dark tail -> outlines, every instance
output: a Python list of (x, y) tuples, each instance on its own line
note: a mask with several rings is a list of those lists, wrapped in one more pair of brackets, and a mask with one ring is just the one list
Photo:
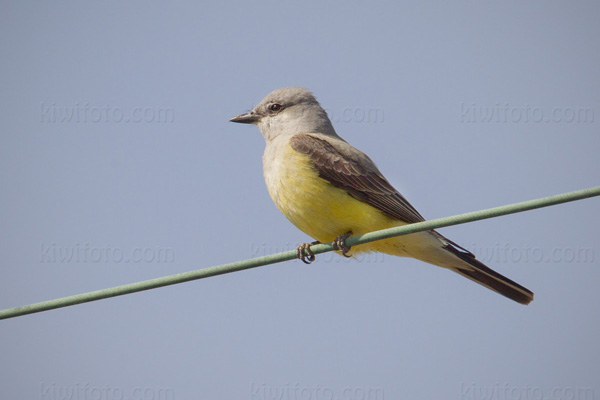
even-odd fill
[(461, 247), (448, 240), (449, 244), (443, 247), (447, 250), (468, 264), (471, 268), (453, 268), (454, 271), (508, 298), (525, 305), (529, 304), (534, 299), (534, 293), (508, 278), (496, 272), (476, 259), (474, 255)]

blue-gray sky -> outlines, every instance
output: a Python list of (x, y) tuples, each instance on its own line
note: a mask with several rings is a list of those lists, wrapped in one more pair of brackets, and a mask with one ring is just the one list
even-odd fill
[[(426, 218), (442, 217), (599, 185), (600, 165), (600, 5), (596, 2), (305, 2), (294, 4), (279, 2), (4, 2), (0, 6), (0, 127), (0, 308), (6, 308), (239, 260), (288, 249), (311, 239), (291, 225), (274, 206), (263, 183), (261, 161), (264, 142), (257, 128), (228, 123), (229, 118), (251, 108), (273, 89), (290, 85), (310, 88), (329, 112), (340, 135), (372, 157), (386, 176)], [(536, 292), (535, 302), (525, 308), (452, 273), (415, 260), (373, 255), (350, 261), (329, 253), (310, 266), (295, 261), (0, 322), (0, 397), (4, 399), (161, 399), (400, 399), (587, 399), (600, 397), (600, 311), (599, 198), (440, 230), (475, 253), (488, 265)]]

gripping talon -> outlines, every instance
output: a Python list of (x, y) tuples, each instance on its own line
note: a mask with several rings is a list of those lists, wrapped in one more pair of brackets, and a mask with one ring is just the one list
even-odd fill
[(318, 244), (319, 243), (317, 240), (316, 242), (308, 243), (303, 243), (296, 248), (297, 256), (300, 260), (306, 264), (311, 264), (316, 258), (314, 254), (310, 249), (310, 246), (314, 244)]
[(333, 249), (336, 250), (340, 251), (342, 255), (348, 258), (352, 257), (346, 253), (350, 252), (351, 246), (347, 246), (345, 243), (345, 240), (352, 235), (352, 231), (349, 231), (345, 233), (336, 237), (334, 241), (332, 243)]

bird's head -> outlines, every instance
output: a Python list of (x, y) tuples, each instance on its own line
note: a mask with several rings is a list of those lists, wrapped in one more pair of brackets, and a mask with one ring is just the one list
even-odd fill
[(267, 95), (255, 108), (248, 112), (232, 118), (231, 122), (256, 124), (267, 141), (281, 135), (291, 136), (300, 133), (320, 133), (328, 135), (337, 136), (325, 110), (320, 105), (313, 94), (307, 89), (300, 87), (286, 87), (274, 91)]

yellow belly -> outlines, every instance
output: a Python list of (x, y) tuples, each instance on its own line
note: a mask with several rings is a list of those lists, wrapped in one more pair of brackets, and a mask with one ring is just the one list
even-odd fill
[[(355, 235), (406, 224), (381, 212), (375, 208), (350, 196), (346, 191), (335, 187), (319, 176), (308, 156), (295, 151), (286, 143), (277, 147), (278, 154), (264, 154), (271, 157), (268, 167), (265, 163), (265, 179), (270, 195), (281, 212), (297, 227), (310, 236), (323, 243), (330, 242), (343, 233), (350, 231)], [(398, 255), (407, 255), (404, 250), (411, 240), (407, 237), (403, 240), (397, 238), (369, 243), (353, 247), (351, 252), (378, 251)]]

